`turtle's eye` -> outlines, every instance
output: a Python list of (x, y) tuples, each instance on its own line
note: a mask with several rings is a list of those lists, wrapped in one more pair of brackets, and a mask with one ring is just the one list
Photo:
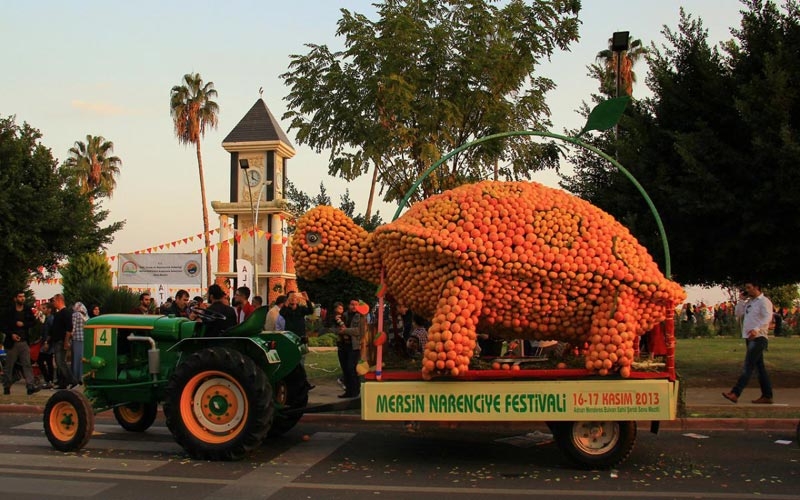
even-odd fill
[(321, 243), (321, 238), (319, 234), (315, 232), (308, 232), (306, 235), (306, 240), (307, 244), (311, 247), (315, 247)]

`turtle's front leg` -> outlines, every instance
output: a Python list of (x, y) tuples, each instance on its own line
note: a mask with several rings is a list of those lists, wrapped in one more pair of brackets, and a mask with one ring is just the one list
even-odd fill
[(457, 376), (467, 371), (476, 345), (476, 328), (481, 311), (483, 294), (478, 287), (458, 275), (447, 282), (436, 308), (425, 348), (422, 372), (423, 378), (428, 379), (438, 375), (446, 375)]

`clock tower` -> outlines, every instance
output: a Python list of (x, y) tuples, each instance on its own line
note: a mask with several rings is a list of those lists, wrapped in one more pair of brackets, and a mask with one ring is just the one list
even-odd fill
[[(262, 295), (265, 304), (271, 304), (277, 296), (296, 289), (296, 279), (290, 257), (287, 253), (287, 235), (285, 225), (289, 214), (284, 196), (287, 163), (295, 154), (294, 148), (263, 100), (260, 97), (223, 141), (222, 147), (230, 153), (230, 202), (213, 201), (211, 205), (220, 218), (221, 226), (217, 281), (230, 280), (234, 287), (237, 274), (236, 259), (245, 259), (253, 264), (255, 272), (251, 295)], [(232, 250), (226, 244), (232, 237), (234, 242)], [(236, 232), (231, 235), (231, 222), (231, 218)]]

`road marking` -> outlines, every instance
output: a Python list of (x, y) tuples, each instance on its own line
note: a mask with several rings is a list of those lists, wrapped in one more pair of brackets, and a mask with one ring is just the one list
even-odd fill
[[(110, 424), (95, 424), (95, 432), (106, 434), (112, 434), (145, 435), (151, 435), (170, 436), (171, 434), (167, 428), (162, 426), (155, 426), (151, 427), (144, 432), (136, 432), (126, 431), (118, 425)], [(13, 427), (14, 430), (39, 431), (43, 430), (43, 424), (40, 422), (30, 422)]]
[(152, 471), (168, 463), (166, 460), (157, 461), (151, 460), (127, 459), (120, 459), (94, 456), (26, 454), (22, 453), (9, 454), (3, 453), (0, 457), (0, 466), (41, 468), (49, 470), (55, 468), (89, 470), (124, 470), (132, 472), (147, 472)]
[(116, 486), (114, 483), (94, 482), (89, 483), (80, 481), (61, 480), (39, 479), (32, 481), (26, 478), (4, 477), (2, 480), (2, 488), (3, 494), (6, 498), (11, 494), (23, 494), (39, 496), (48, 496), (48, 492), (58, 492), (59, 497), (91, 497), (98, 495), (104, 491)]
[[(143, 439), (138, 435), (134, 438), (132, 435), (131, 439), (108, 439), (104, 437), (90, 440), (84, 449), (88, 451), (107, 450), (121, 450), (155, 452), (170, 454), (184, 454), (183, 450), (178, 444), (171, 440), (147, 440)], [(4, 435), (0, 447), (7, 448), (12, 446), (43, 447), (51, 448), (50, 444), (44, 435), (35, 436)]]
[[(415, 493), (425, 494), (425, 496), (442, 495), (453, 495), (510, 496), (555, 498), (586, 497), (594, 498), (598, 497), (597, 491), (586, 491), (543, 489), (480, 488), (452, 487), (439, 487), (404, 485), (376, 485), (329, 483), (297, 483), (283, 484), (283, 488), (319, 490), (372, 492), (377, 495), (382, 492), (393, 493), (398, 492), (406, 494)], [(739, 500), (751, 498), (761, 500), (797, 500), (796, 494), (732, 493), (721, 493), (678, 491), (654, 491), (648, 489), (640, 491), (613, 491), (613, 497), (650, 498), (707, 498), (725, 500)]]
[(299, 443), (267, 463), (262, 464), (258, 469), (243, 476), (236, 481), (211, 494), (207, 498), (215, 500), (230, 500), (260, 499), (267, 498), (284, 488), (307, 470), (326, 458), (337, 449), (355, 436), (355, 433), (318, 432), (310, 435), (310, 440)]
[[(161, 482), (172, 483), (202, 484), (213, 485), (227, 485), (235, 482), (237, 480), (215, 479), (200, 478), (194, 477), (164, 476), (145, 474), (129, 474), (94, 472), (90, 472), (39, 470), (8, 468), (0, 467), (0, 475), (12, 475), (40, 477), (67, 477), (71, 479), (80, 478), (93, 481), (89, 484), (94, 484), (94, 480), (101, 479), (121, 481)], [(51, 490), (45, 490), (40, 488), (34, 491), (40, 495), (45, 491), (59, 491), (58, 488)], [(41, 480), (37, 479), (33, 484), (37, 484)], [(6, 478), (3, 478), (2, 483), (4, 486)], [(81, 484), (87, 484), (84, 480)], [(56, 481), (60, 483), (63, 481)]]

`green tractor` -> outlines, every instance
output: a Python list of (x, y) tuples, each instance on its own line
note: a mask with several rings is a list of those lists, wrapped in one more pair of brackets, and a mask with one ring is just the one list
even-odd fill
[(94, 414), (111, 409), (118, 423), (128, 431), (143, 432), (152, 425), (162, 403), (167, 426), (177, 442), (194, 458), (209, 460), (239, 460), (259, 446), (266, 437), (279, 435), (288, 431), (299, 421), (308, 403), (309, 384), (301, 361), (308, 350), (299, 337), (291, 332), (262, 332), (268, 307), (258, 309), (244, 322), (215, 337), (206, 336), (206, 325), (225, 318), (211, 311), (195, 309), (199, 322), (171, 316), (145, 316), (125, 314), (108, 314), (89, 319), (85, 325), (83, 391), (59, 390), (47, 401), (43, 418), (45, 433), (53, 447), (61, 451), (75, 451), (86, 445), (93, 432)]

